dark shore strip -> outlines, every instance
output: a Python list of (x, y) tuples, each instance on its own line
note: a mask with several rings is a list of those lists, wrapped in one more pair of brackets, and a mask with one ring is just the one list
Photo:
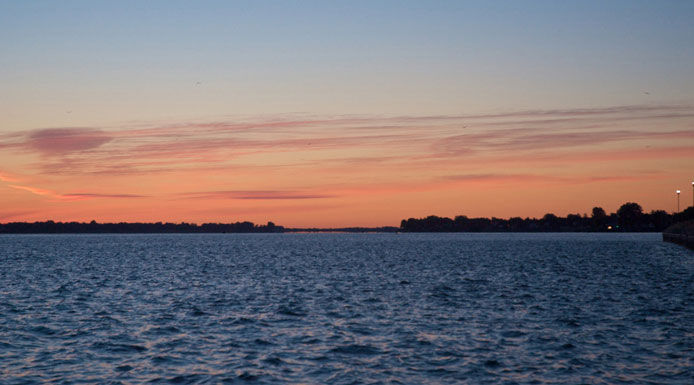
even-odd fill
[(43, 222), (16, 222), (0, 224), (0, 234), (138, 234), (215, 233), (393, 233), (399, 231), (398, 227), (387, 226), (381, 227), (312, 228), (288, 228), (269, 222), (264, 225), (257, 225), (251, 222), (219, 223), (205, 223), (200, 225), (193, 223), (164, 223), (160, 222), (152, 223), (99, 223), (92, 221), (87, 223), (79, 222), (63, 222), (45, 221)]
[(0, 234), (119, 234), (194, 233), (280, 233), (285, 232), (285, 228), (281, 226), (276, 226), (273, 222), (269, 222), (265, 225), (257, 225), (251, 222), (219, 223), (205, 223), (200, 225), (193, 223), (164, 223), (160, 222), (152, 223), (99, 223), (92, 221), (88, 223), (74, 222), (62, 222), (47, 221), (43, 222), (17, 222), (0, 224)]

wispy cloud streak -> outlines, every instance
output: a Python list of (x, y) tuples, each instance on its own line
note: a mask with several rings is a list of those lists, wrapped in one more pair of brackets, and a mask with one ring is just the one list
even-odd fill
[(461, 175), (448, 175), (441, 178), (441, 180), (459, 182), (495, 182), (514, 182), (531, 183), (542, 182), (562, 184), (578, 184), (604, 182), (618, 182), (658, 178), (660, 175), (652, 175), (646, 176), (642, 175), (636, 176), (614, 176), (610, 175), (606, 176), (570, 176), (570, 177), (551, 175), (523, 174), (465, 174)]
[(257, 166), (257, 156), (263, 156), (278, 165), (310, 162), (333, 161), (340, 158), (340, 153), (351, 153), (346, 159), (387, 157), (411, 164), (431, 158), (455, 159), (494, 155), (495, 152), (525, 152), (567, 149), (613, 144), (631, 145), (636, 141), (691, 141), (694, 137), (692, 106), (660, 106), (642, 105), (587, 109), (540, 110), (485, 114), (434, 116), (362, 116), (326, 118), (284, 118), (276, 120), (259, 119), (251, 121), (182, 122), (106, 129), (77, 127), (43, 129), (0, 136), (0, 145), (12, 150), (31, 151), (43, 157), (34, 164), (48, 174), (106, 174), (153, 173), (208, 167), (213, 163), (216, 167)]
[(190, 199), (230, 199), (253, 200), (293, 200), (316, 199), (333, 198), (337, 195), (325, 194), (319, 194), (296, 191), (274, 191), (270, 190), (258, 191), (250, 191), (238, 190), (236, 191), (212, 191), (192, 192), (180, 194), (182, 197)]
[(64, 201), (83, 200), (101, 198), (119, 199), (124, 198), (143, 198), (148, 197), (143, 195), (129, 194), (114, 194), (92, 193), (70, 193), (62, 194), (51, 190), (28, 186), (9, 184), (9, 187), (29, 192), (32, 194), (52, 198), (58, 200)]

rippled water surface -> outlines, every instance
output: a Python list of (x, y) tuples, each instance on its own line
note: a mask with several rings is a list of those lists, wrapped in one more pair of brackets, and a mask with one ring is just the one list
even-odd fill
[(220, 235), (56, 235), (0, 236), (0, 383), (224, 383), (327, 383), (331, 384), (502, 383), (515, 384), (576, 383), (694, 384), (694, 251), (661, 242), (658, 234), (294, 234)]

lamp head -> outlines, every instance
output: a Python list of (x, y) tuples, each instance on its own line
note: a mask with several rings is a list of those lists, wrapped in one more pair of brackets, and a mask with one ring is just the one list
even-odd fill
[(679, 194), (680, 194), (680, 190), (676, 190), (676, 193)]

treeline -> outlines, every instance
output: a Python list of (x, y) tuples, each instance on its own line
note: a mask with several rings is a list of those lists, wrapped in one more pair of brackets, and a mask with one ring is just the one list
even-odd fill
[(200, 225), (193, 223), (164, 223), (160, 222), (152, 223), (99, 223), (92, 221), (88, 223), (72, 222), (55, 222), (50, 220), (43, 222), (17, 222), (0, 224), (0, 233), (13, 234), (31, 233), (48, 234), (73, 233), (197, 233), (280, 233), (285, 231), (284, 226), (276, 226), (273, 222), (269, 222), (265, 225), (256, 225), (251, 222), (221, 223), (207, 223)]
[(608, 232), (612, 231), (625, 232), (660, 232), (673, 223), (694, 219), (694, 206), (680, 213), (672, 214), (662, 210), (655, 210), (648, 213), (644, 213), (640, 204), (629, 202), (622, 205), (616, 213), (607, 214), (601, 207), (594, 207), (590, 216), (577, 214), (570, 214), (565, 217), (559, 217), (550, 213), (546, 214), (541, 218), (528, 218), (514, 217), (509, 219), (491, 218), (469, 218), (463, 215), (457, 216), (453, 219), (445, 217), (431, 216), (419, 219), (411, 218), (401, 222), (400, 229), (404, 232)]
[(63, 222), (48, 221), (31, 223), (27, 222), (0, 223), (0, 234), (17, 234), (108, 233), (274, 233), (297, 232), (495, 232), (660, 232), (672, 224), (694, 220), (694, 207), (690, 207), (679, 213), (671, 214), (659, 209), (645, 214), (640, 205), (631, 201), (622, 205), (616, 213), (607, 214), (601, 207), (594, 207), (590, 216), (586, 214), (572, 214), (562, 217), (549, 213), (540, 218), (527, 218), (515, 217), (507, 219), (495, 218), (469, 218), (463, 215), (452, 218), (433, 216), (418, 219), (412, 218), (402, 220), (399, 228), (387, 226), (375, 228), (354, 227), (329, 229), (311, 228), (286, 228), (269, 222), (265, 225), (257, 225), (251, 222), (219, 223), (206, 223), (199, 225), (192, 223), (131, 223)]

